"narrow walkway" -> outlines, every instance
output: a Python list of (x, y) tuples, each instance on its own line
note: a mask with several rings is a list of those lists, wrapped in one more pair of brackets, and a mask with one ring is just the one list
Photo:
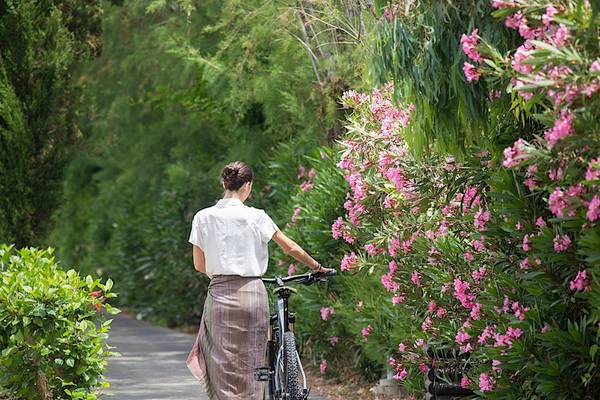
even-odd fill
[(121, 313), (116, 316), (110, 316), (114, 319), (111, 325), (108, 343), (116, 347), (113, 351), (119, 352), (122, 356), (109, 359), (106, 376), (111, 385), (106, 391), (102, 400), (208, 400), (196, 379), (191, 375), (185, 363), (188, 354), (194, 341), (194, 336), (178, 332), (165, 328), (152, 325), (144, 321), (139, 321), (127, 314)]
[[(194, 341), (195, 336), (152, 325), (144, 321), (138, 321), (133, 317), (122, 313), (115, 316), (112, 323), (108, 342), (122, 356), (109, 359), (108, 368), (106, 374), (107, 380), (111, 383), (111, 387), (104, 390), (103, 400), (208, 400), (199, 384), (189, 371), (185, 363), (188, 354)], [(309, 396), (310, 400), (326, 400), (319, 397)]]

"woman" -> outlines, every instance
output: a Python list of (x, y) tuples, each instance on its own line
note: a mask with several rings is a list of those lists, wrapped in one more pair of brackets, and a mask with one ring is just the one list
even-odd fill
[(188, 368), (201, 383), (211, 400), (241, 400), (262, 399), (264, 383), (254, 380), (254, 368), (263, 367), (267, 336), (268, 306), (266, 289), (260, 277), (267, 271), (268, 257), (267, 244), (271, 238), (288, 254), (317, 272), (328, 272), (332, 269), (324, 268), (292, 240), (283, 234), (264, 210), (244, 205), (252, 189), (253, 172), (244, 162), (236, 161), (225, 166), (221, 173), (221, 183), (225, 191), (223, 197), (213, 206), (198, 211), (193, 219), (189, 242), (193, 244), (193, 254), (194, 268), (211, 278), (197, 337), (187, 360)]

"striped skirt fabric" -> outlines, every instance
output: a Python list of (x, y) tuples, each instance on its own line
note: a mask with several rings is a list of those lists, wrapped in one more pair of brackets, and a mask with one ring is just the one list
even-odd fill
[(268, 301), (266, 289), (260, 277), (244, 277), (233, 275), (214, 275), (210, 282), (197, 337), (187, 359), (187, 365), (192, 374), (198, 379), (211, 400), (263, 400), (264, 382), (254, 380), (254, 368), (266, 366), (265, 357), (268, 323)]

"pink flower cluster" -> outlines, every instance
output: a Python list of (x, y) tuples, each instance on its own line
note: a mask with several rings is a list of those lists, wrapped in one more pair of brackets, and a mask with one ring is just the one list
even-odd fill
[(329, 307), (323, 306), (320, 311), (322, 320), (325, 321), (327, 320), (329, 316), (334, 314), (335, 312), (335, 311), (334, 307)]
[(324, 358), (320, 363), (320, 373), (321, 375), (325, 374), (326, 371), (328, 366), (327, 362)]
[(528, 144), (523, 140), (519, 139), (512, 145), (514, 146), (505, 148), (503, 153), (504, 155), (503, 166), (507, 168), (511, 168), (525, 160), (527, 153), (525, 146)]
[(349, 226), (345, 223), (342, 217), (338, 217), (331, 226), (332, 236), (334, 239), (338, 239), (341, 237), (348, 243), (352, 244), (355, 242), (356, 238), (352, 233)]
[(482, 392), (484, 392), (493, 391), (495, 386), (495, 379), (486, 373), (481, 373), (479, 377), (479, 387)]
[(311, 168), (306, 174), (305, 166), (301, 165), (300, 164), (299, 171), (297, 178), (300, 179), (306, 176), (307, 180), (302, 183), (300, 187), (301, 191), (306, 191), (310, 190), (313, 186), (313, 182), (312, 181), (314, 177), (316, 174), (315, 168)]
[(345, 270), (349, 270), (355, 268), (358, 261), (358, 258), (354, 252), (351, 252), (350, 255), (344, 255), (344, 256), (341, 262), (340, 270), (344, 271)]
[(368, 341), (368, 337), (373, 330), (373, 329), (370, 323), (367, 327), (363, 327), (361, 330), (362, 335), (364, 340), (367, 341)]
[(590, 285), (588, 279), (586, 270), (580, 270), (574, 280), (569, 281), (569, 286), (570, 290), (575, 291), (585, 291), (590, 289)]
[(573, 114), (564, 108), (561, 112), (560, 117), (554, 122), (554, 126), (548, 130), (544, 133), (544, 137), (548, 143), (549, 148), (552, 148), (559, 140), (563, 139), (568, 136), (573, 132), (572, 126)]

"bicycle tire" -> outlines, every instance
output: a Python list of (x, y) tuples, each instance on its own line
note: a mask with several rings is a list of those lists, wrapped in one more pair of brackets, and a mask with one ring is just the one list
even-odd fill
[(287, 372), (285, 375), (286, 387), (289, 400), (304, 400), (303, 390), (298, 381), (298, 362), (295, 338), (293, 332), (288, 331), (284, 333), (284, 337), (285, 371)]

